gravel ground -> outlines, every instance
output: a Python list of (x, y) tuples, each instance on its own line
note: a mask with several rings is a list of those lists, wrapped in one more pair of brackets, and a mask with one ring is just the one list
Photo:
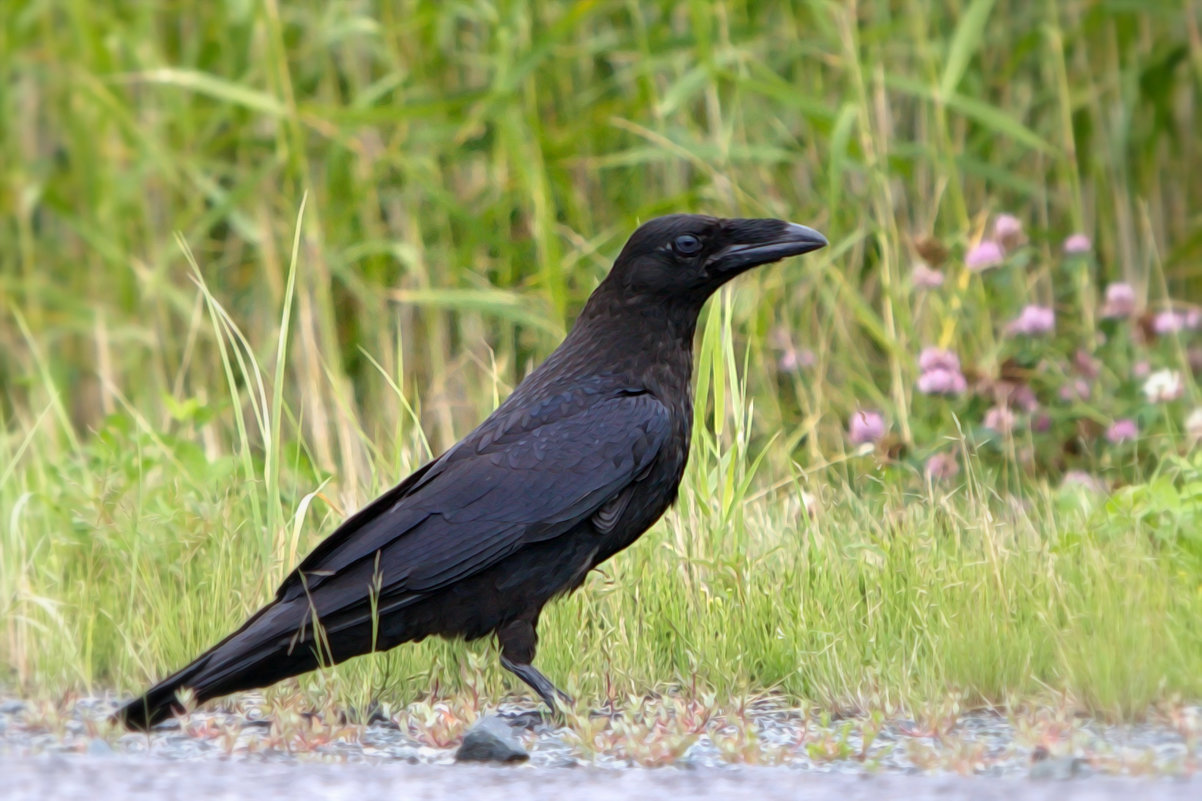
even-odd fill
[(500, 798), (612, 801), (755, 798), (759, 801), (794, 799), (818, 801), (879, 801), (891, 799), (954, 801), (958, 799), (1049, 801), (1130, 801), (1134, 799), (1163, 799), (1167, 801), (1197, 801), (1200, 787), (1196, 781), (1113, 778), (1095, 778), (1066, 782), (1039, 782), (1028, 779), (984, 779), (958, 776), (850, 775), (811, 774), (782, 767), (614, 770), (610, 769), (541, 770), (536, 768), (383, 764), (374, 767), (301, 763), (292, 765), (239, 762), (224, 764), (218, 772), (206, 763), (153, 761), (126, 757), (103, 758), (54, 755), (16, 762), (0, 757), (0, 798), (35, 801), (50, 799), (94, 801), (105, 799), (204, 800), (302, 798), (306, 801), (382, 799), (493, 801)]
[(445, 704), (415, 705), (359, 726), (273, 707), (269, 720), (253, 695), (224, 710), (199, 712), (147, 734), (127, 733), (106, 723), (114, 704), (106, 699), (77, 699), (55, 705), (0, 697), (0, 798), (244, 798), (249, 788), (266, 799), (303, 785), (306, 798), (346, 798), (384, 791), (399, 797), (474, 799), (473, 793), (517, 791), (536, 799), (570, 792), (572, 798), (640, 798), (667, 793), (698, 798), (751, 794), (768, 798), (1004, 798), (1019, 794), (1026, 798), (1181, 798), (1202, 798), (1202, 784), (1193, 777), (1202, 756), (1202, 706), (1180, 706), (1137, 725), (1111, 726), (1049, 708), (1004, 716), (987, 712), (942, 715), (923, 722), (868, 717), (831, 721), (765, 702), (722, 711), (671, 697), (649, 701), (621, 713), (577, 718), (564, 726), (517, 706), (500, 707), (530, 758), (523, 765), (502, 767), (454, 765), (455, 752), (476, 713)]

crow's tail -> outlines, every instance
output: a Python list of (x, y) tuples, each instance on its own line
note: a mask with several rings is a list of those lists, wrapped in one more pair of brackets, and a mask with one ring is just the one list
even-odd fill
[(304, 620), (306, 610), (290, 603), (273, 603), (258, 612), (244, 626), (182, 669), (151, 688), (143, 695), (122, 706), (114, 715), (114, 719), (130, 728), (145, 730), (183, 710), (176, 696), (182, 688), (191, 688), (198, 703), (229, 693), (264, 687), (286, 678), (315, 669), (321, 664), (313, 646), (312, 628)]

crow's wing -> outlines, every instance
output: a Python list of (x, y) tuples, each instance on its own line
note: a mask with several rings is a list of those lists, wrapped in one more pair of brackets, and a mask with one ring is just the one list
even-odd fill
[[(288, 600), (308, 594), (317, 602), (323, 584), (370, 574), (380, 593), (395, 601), (432, 592), (492, 566), (524, 545), (558, 536), (596, 513), (644, 474), (670, 435), (669, 410), (649, 393), (623, 391), (605, 395), (584, 387), (510, 410), (501, 409), (450, 451), (424, 467), (352, 517), (311, 553), (281, 586), (277, 598)], [(368, 589), (342, 586), (333, 592), (348, 602)]]

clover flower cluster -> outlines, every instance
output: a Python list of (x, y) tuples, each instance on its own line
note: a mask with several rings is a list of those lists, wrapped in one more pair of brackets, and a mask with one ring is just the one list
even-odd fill
[[(907, 412), (913, 440), (904, 447), (926, 456), (922, 471), (931, 481), (950, 481), (960, 474), (959, 450), (931, 446), (962, 429), (978, 456), (1016, 457), (1034, 470), (1060, 475), (1065, 483), (1104, 487), (1109, 482), (1090, 471), (1117, 471), (1153, 451), (1182, 450), (1202, 445), (1202, 408), (1184, 402), (1194, 394), (1192, 375), (1202, 375), (1202, 307), (1167, 299), (1149, 304), (1132, 282), (1115, 280), (1099, 292), (1091, 277), (1099, 268), (1094, 259), (1094, 244), (1085, 233), (1075, 233), (1041, 251), (1031, 246), (1021, 218), (1002, 213), (964, 254), (958, 281), (945, 280), (956, 267), (949, 248), (929, 238), (915, 241), (918, 258), (909, 277), (917, 307), (913, 316), (918, 326), (933, 313), (941, 316), (929, 323), (938, 343), (925, 346), (916, 355), (909, 409), (888, 411), (860, 406), (847, 418), (846, 435), (849, 444), (892, 458), (897, 451), (897, 437), (889, 437), (888, 417)], [(1034, 291), (1056, 303), (1035, 302), (1025, 294)], [(992, 273), (1012, 270), (1008, 280), (994, 281)], [(1039, 252), (1054, 254), (1040, 271)], [(791, 366), (803, 361), (787, 351), (786, 357)], [(967, 329), (978, 336), (956, 336)], [(962, 359), (973, 367), (966, 373)]]

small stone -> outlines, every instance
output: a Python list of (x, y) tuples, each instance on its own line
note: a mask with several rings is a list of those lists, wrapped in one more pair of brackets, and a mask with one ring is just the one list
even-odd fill
[(1033, 762), (1031, 766), (1029, 776), (1032, 780), (1055, 781), (1063, 781), (1088, 775), (1088, 762), (1082, 758), (1069, 756), (1059, 757), (1044, 756), (1040, 759), (1038, 752), (1033, 756)]
[(498, 715), (489, 715), (477, 721), (467, 733), (455, 756), (456, 761), (465, 762), (498, 762), (505, 763), (529, 760), (529, 754), (521, 745), (513, 734), (510, 725)]
[(26, 704), (22, 701), (13, 699), (0, 702), (0, 714), (14, 715), (20, 713), (25, 710)]
[(703, 735), (690, 745), (676, 761), (677, 767), (692, 769), (723, 766), (724, 762), (721, 751), (714, 745), (708, 736)]
[(101, 739), (93, 739), (89, 741), (86, 752), (89, 756), (98, 757), (106, 757), (111, 756), (115, 753), (112, 747), (105, 741)]

